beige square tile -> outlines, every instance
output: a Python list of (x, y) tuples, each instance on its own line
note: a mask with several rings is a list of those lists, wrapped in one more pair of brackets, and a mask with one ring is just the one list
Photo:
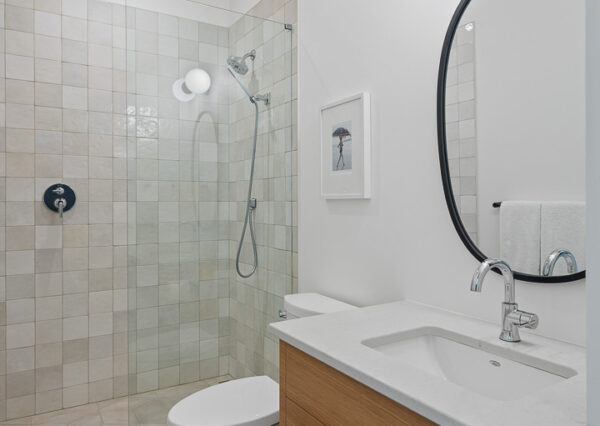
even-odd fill
[(63, 225), (63, 247), (88, 247), (88, 225)]
[[(62, 133), (57, 131), (37, 130), (36, 133), (36, 154), (60, 154), (62, 150)], [(61, 160), (59, 164), (62, 164), (62, 156)], [(48, 86), (54, 86), (53, 84)]]
[(36, 297), (43, 297), (61, 295), (62, 293), (62, 286), (63, 274), (59, 272), (57, 273), (43, 273), (35, 275), (35, 291)]
[(87, 19), (87, 2), (79, 0), (62, 0), (62, 11), (63, 15), (76, 17), (84, 19)]
[(65, 318), (63, 321), (63, 340), (72, 340), (86, 338), (88, 337), (88, 316), (77, 316), (79, 317)]
[(90, 360), (108, 358), (112, 357), (113, 353), (113, 335), (106, 335), (102, 336), (91, 337), (89, 340), (89, 356)]
[(35, 82), (35, 101), (36, 105), (42, 106), (55, 107), (62, 107), (61, 86), (57, 84), (43, 83)]
[(64, 156), (63, 165), (63, 176), (66, 178), (88, 178), (88, 170), (89, 158), (86, 156)]
[(42, 35), (35, 35), (35, 56), (39, 58), (50, 59), (50, 60), (59, 61), (62, 59), (62, 46), (61, 39), (57, 37), (50, 37)]
[(7, 325), (6, 330), (6, 345), (7, 349), (13, 349), (26, 347), (33, 346), (35, 342), (35, 330), (34, 323), (32, 322), (30, 323), (25, 323), (19, 324)]
[(112, 179), (112, 167), (113, 163), (111, 158), (106, 157), (90, 157), (90, 178), (101, 179)]
[(113, 219), (113, 203), (107, 202), (91, 202), (89, 210), (89, 224), (106, 223), (112, 223)]
[(113, 294), (111, 289), (107, 291), (103, 291), (93, 292), (89, 294), (89, 308), (90, 314), (107, 313), (112, 312), (112, 300)]
[(6, 202), (6, 225), (11, 226), (34, 225), (34, 202)]
[(82, 42), (78, 41), (63, 39), (62, 49), (63, 57), (63, 62), (74, 63), (78, 64), (87, 65), (87, 43)]
[(70, 363), (63, 365), (63, 386), (68, 387), (89, 382), (88, 381), (88, 361), (84, 361), (80, 362)]
[(6, 65), (5, 63), (6, 71), (6, 78), (22, 80), (33, 81), (34, 79), (34, 60), (32, 57), (28, 57), (6, 54)]
[(33, 34), (20, 31), (16, 31), (6, 30), (5, 38), (6, 48), (6, 52), (14, 55), (29, 56), (33, 56)]
[(112, 378), (113, 366), (113, 360), (111, 356), (107, 358), (91, 360), (89, 362), (89, 378), (90, 382)]
[(11, 177), (34, 177), (35, 173), (34, 164), (34, 158), (33, 154), (27, 153), (10, 153), (10, 152), (6, 154), (6, 176)]
[(35, 159), (35, 172), (37, 178), (56, 178), (60, 179), (62, 177), (63, 169), (63, 159), (62, 155), (36, 154)]
[(53, 320), (38, 321), (36, 324), (36, 344), (38, 345), (50, 343), (56, 343), (62, 341), (62, 325), (63, 321), (59, 319)]
[(90, 179), (89, 186), (90, 194), (90, 199), (97, 201), (113, 201), (113, 181), (106, 179)]
[(35, 106), (35, 123), (36, 129), (47, 130), (51, 130), (58, 131), (62, 130), (62, 110), (59, 108), (43, 107), (39, 107)]
[(7, 418), (16, 418), (28, 416), (35, 414), (35, 394), (19, 397), (7, 399), (6, 404), (6, 412)]
[(33, 10), (28, 8), (20, 7), (16, 7), (8, 5), (5, 8), (5, 22), (6, 28), (21, 31), (28, 32), (32, 33), (34, 28), (33, 15)]
[(88, 106), (88, 94), (86, 88), (67, 86), (63, 86), (63, 95), (62, 93), (63, 101), (63, 107), (67, 109), (86, 110)]
[(6, 104), (6, 125), (7, 127), (23, 129), (34, 129), (34, 109), (33, 105), (13, 104)]
[(61, 62), (57, 61), (40, 58), (36, 58), (35, 63), (35, 78), (36, 82), (42, 82), (47, 83), (60, 84), (62, 80), (61, 77), (62, 73), (62, 69)]
[(93, 382), (89, 384), (89, 398), (90, 402), (107, 400), (113, 398), (113, 379), (111, 378), (109, 379)]
[(34, 201), (34, 178), (6, 178), (6, 201)]
[(43, 11), (47, 12), (61, 14), (61, 0), (34, 0), (34, 9)]
[(73, 17), (63, 16), (62, 21), (62, 34), (63, 38), (68, 39), (79, 41), (87, 41), (87, 30), (88, 32), (87, 20)]
[(89, 240), (90, 246), (112, 246), (112, 238), (113, 234), (112, 225), (108, 224), (93, 224), (89, 226), (90, 232)]
[(78, 293), (74, 294), (65, 294), (63, 297), (63, 314), (64, 318), (77, 317), (83, 316), (88, 314), (88, 294), (84, 293)]
[(63, 274), (63, 294), (87, 293), (89, 284), (88, 270), (82, 270), (78, 271), (65, 271)]
[[(36, 249), (43, 249), (62, 248), (62, 226), (35, 226)], [(49, 271), (43, 271), (46, 272), (51, 272)]]
[(99, 292), (105, 290), (112, 290), (114, 283), (113, 276), (115, 272), (113, 268), (106, 268), (102, 269), (94, 269), (90, 270), (89, 276), (90, 282), (89, 288), (90, 292)]
[(82, 384), (63, 389), (63, 407), (71, 407), (88, 403), (88, 384)]
[[(34, 101), (34, 84), (30, 81), (20, 80), (6, 79), (6, 91), (5, 98), (7, 103), (13, 103), (33, 105)], [(30, 152), (28, 151), (22, 151), (17, 148), (16, 152)]]
[(9, 350), (6, 351), (6, 373), (15, 373), (24, 371), (29, 370), (33, 370), (35, 367), (34, 361), (35, 363), (34, 346), (22, 348)]
[(43, 392), (36, 393), (36, 413), (44, 413), (56, 410), (59, 410), (63, 407), (62, 402), (62, 392), (55, 390), (52, 390)]
[(63, 76), (63, 81), (68, 83), (71, 86), (87, 88), (88, 77), (88, 73), (87, 66), (80, 64), (68, 63), (64, 63), (62, 68)]
[(36, 321), (44, 320), (57, 319), (62, 318), (62, 296), (51, 296), (49, 297), (40, 297), (36, 298), (35, 309), (36, 307)]
[(112, 247), (89, 247), (89, 264), (92, 269), (113, 267), (113, 254)]
[(89, 347), (88, 338), (78, 339), (74, 340), (64, 341), (62, 345), (63, 363), (67, 364), (80, 362), (88, 360), (89, 352)]
[(6, 129), (6, 148), (7, 152), (25, 152), (34, 153), (34, 130), (18, 129)]
[[(35, 259), (35, 273), (58, 272), (62, 270), (63, 264), (63, 254), (62, 249), (58, 248), (52, 248), (48, 249), (37, 249)], [(58, 234), (62, 239), (62, 233), (60, 232)]]
[(23, 250), (34, 249), (34, 226), (7, 226), (6, 229), (6, 249), (10, 251), (13, 250)]
[(27, 299), (20, 299), (10, 300), (6, 302), (6, 323), (10, 325), (11, 324), (15, 324), (33, 322), (35, 319), (35, 302), (33, 298)]
[(88, 248), (63, 248), (63, 271), (76, 271), (87, 270), (89, 265), (88, 260)]
[(34, 252), (31, 250), (25, 250), (21, 251), (10, 251), (6, 252), (6, 275), (13, 275), (30, 274), (34, 272)]
[(62, 365), (62, 342), (53, 342), (55, 343), (41, 344), (36, 345), (35, 350), (35, 357), (36, 367), (39, 368)]
[(107, 313), (102, 313), (94, 314), (90, 315), (89, 322), (89, 336), (96, 336), (107, 335), (112, 334), (113, 330), (113, 315), (111, 311)]
[(61, 37), (61, 18), (60, 14), (44, 12), (42, 11), (34, 11), (34, 28), (36, 34), (41, 34), (49, 36), (57, 37)]
[(62, 365), (55, 366), (40, 368), (35, 369), (35, 388), (36, 392), (41, 392), (58, 389), (62, 387), (63, 371)]

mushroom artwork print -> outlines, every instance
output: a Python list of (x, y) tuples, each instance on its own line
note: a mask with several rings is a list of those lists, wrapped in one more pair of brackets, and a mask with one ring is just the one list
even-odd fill
[(332, 127), (332, 171), (352, 170), (352, 147), (351, 122), (338, 123)]

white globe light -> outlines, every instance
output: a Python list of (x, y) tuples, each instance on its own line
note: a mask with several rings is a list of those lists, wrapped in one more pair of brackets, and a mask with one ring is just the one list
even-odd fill
[(211, 79), (208, 73), (201, 69), (198, 68), (190, 70), (186, 75), (185, 78), (185, 84), (190, 91), (196, 94), (206, 93), (210, 87), (211, 83)]

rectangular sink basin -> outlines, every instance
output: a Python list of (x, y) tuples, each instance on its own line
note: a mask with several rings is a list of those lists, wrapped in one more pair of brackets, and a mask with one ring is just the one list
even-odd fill
[(362, 344), (390, 357), (398, 360), (410, 367), (421, 370), (484, 396), (498, 400), (515, 400), (573, 377), (578, 373), (571, 368), (540, 359), (439, 328), (431, 327), (424, 327), (394, 334), (364, 340)]

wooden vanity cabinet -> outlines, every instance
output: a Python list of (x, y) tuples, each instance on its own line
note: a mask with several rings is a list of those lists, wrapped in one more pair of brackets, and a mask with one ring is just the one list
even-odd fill
[(435, 425), (431, 421), (340, 372), (300, 350), (280, 340), (280, 422), (281, 426), (344, 425)]

